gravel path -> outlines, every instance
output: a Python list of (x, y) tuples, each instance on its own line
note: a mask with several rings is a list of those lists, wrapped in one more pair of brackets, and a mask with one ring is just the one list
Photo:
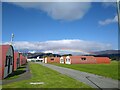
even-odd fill
[(99, 90), (103, 90), (107, 88), (111, 90), (114, 90), (115, 88), (115, 90), (119, 88), (120, 89), (120, 87), (118, 87), (118, 85), (120, 82), (118, 80), (114, 80), (109, 78), (104, 78), (106, 77), (96, 75), (89, 73), (83, 72), (76, 70), (71, 69), (57, 66), (49, 64), (48, 64), (37, 62), (37, 63), (49, 68), (57, 71), (61, 73), (71, 77), (77, 80), (79, 80), (79, 81), (89, 85), (90, 86)]

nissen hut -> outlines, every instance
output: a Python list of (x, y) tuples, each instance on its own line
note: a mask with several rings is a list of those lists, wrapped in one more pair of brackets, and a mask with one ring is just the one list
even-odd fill
[(25, 57), (21, 54), (20, 55), (20, 66), (26, 64), (27, 62), (27, 58)]
[(47, 57), (44, 59), (44, 63), (60, 63), (60, 57)]
[(20, 54), (18, 52), (14, 52), (14, 71), (18, 68), (20, 67)]
[(97, 63), (100, 64), (104, 63), (105, 64), (109, 64), (111, 60), (107, 57), (95, 57)]
[(0, 54), (2, 57), (0, 60), (0, 79), (4, 79), (5, 78), (10, 74), (13, 72), (13, 65), (14, 61), (13, 63), (14, 57), (14, 51), (12, 46), (10, 45), (0, 45), (0, 49), (3, 49), (1, 50), (0, 50)]
[(107, 57), (101, 57), (87, 56), (67, 56), (65, 59), (65, 64), (98, 64), (107, 63), (105, 64), (110, 63), (110, 59)]

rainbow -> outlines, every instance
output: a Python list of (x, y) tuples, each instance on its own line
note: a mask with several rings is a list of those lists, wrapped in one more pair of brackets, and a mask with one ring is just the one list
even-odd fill
[(64, 49), (66, 48), (57, 50), (59, 52), (78, 52), (86, 54), (92, 54), (83, 50), (70, 49)]

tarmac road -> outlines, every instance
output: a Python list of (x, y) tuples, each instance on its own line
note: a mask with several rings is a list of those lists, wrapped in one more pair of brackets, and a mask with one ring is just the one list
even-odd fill
[(38, 62), (35, 62), (49, 68), (59, 72), (59, 73), (64, 74), (75, 79), (88, 85), (99, 90), (109, 89), (112, 90), (120, 89), (120, 87), (117, 85), (120, 84), (120, 81), (111, 79), (112, 78), (106, 78), (102, 76), (99, 76), (94, 74), (83, 72), (76, 70), (71, 69), (57, 66), (49, 64), (42, 63)]

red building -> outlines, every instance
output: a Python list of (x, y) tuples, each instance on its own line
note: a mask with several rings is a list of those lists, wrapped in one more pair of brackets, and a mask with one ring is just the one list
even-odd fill
[(107, 57), (101, 57), (87, 56), (65, 56), (67, 57), (63, 56), (65, 57), (46, 57), (44, 60), (45, 63), (56, 63), (69, 64), (103, 64), (101, 63), (109, 64), (110, 63), (110, 59)]
[(110, 63), (110, 59), (107, 57), (101, 57), (87, 56), (67, 56), (65, 59), (65, 64), (103, 64), (101, 63), (109, 64)]
[(94, 56), (67, 56), (65, 59), (65, 64), (96, 64), (97, 63)]
[(45, 63), (60, 63), (60, 57), (46, 57), (44, 60)]
[(26, 64), (27, 62), (27, 58), (25, 57), (21, 54), (20, 55), (20, 66)]
[(13, 72), (13, 66), (14, 60), (13, 62), (14, 58), (14, 50), (12, 46), (10, 45), (0, 45), (0, 56), (1, 54), (0, 59), (0, 79), (4, 79), (5, 78), (10, 74)]
[(14, 52), (14, 71), (18, 68), (20, 67), (20, 54), (18, 52)]
[(106, 63), (104, 64), (109, 64), (111, 60), (107, 57), (95, 57), (97, 63), (99, 64)]

